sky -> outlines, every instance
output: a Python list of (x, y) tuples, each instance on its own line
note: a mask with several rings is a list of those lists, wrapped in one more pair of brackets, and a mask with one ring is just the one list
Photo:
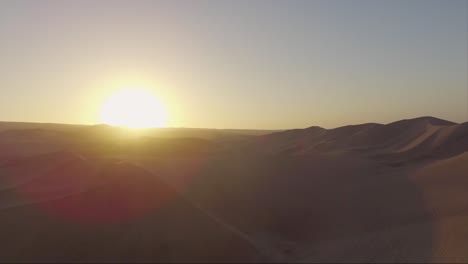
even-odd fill
[(120, 88), (143, 87), (152, 91), (164, 104), (168, 113), (169, 126), (184, 127), (275, 129), (300, 128), (316, 125), (328, 128), (344, 125), (372, 122), (387, 123), (402, 119), (423, 116), (433, 116), (457, 122), (468, 122), (468, 0), (323, 0), (286, 1), (278, 0), (260, 1), (250, 0), (212, 1), (190, 0), (183, 1), (93, 0), (72, 0), (42, 1), (1, 0), (0, 5), (0, 120), (41, 122), (99, 124), (99, 112), (106, 98)]

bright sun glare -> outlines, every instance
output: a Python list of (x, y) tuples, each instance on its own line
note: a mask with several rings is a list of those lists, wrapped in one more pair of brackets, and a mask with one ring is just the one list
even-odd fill
[(115, 126), (123, 126), (133, 128), (162, 127), (166, 126), (167, 120), (167, 114), (161, 102), (151, 93), (143, 89), (123, 89), (110, 96), (102, 106), (100, 116), (100, 122)]

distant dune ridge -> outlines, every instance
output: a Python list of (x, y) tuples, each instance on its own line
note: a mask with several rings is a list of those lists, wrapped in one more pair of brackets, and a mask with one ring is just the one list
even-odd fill
[(152, 129), (135, 132), (105, 125), (91, 126), (0, 122), (0, 224), (1, 236), (0, 261), (7, 262), (321, 262), (468, 262), (468, 123), (459, 124), (432, 117), (421, 117), (384, 124), (369, 123), (328, 129), (315, 126), (282, 131), (188, 129), (184, 128)]
[(294, 152), (345, 150), (360, 150), (371, 153), (378, 153), (388, 155), (396, 155), (396, 153), (401, 153), (401, 155), (411, 155), (414, 157), (426, 154), (429, 155), (454, 155), (464, 152), (468, 146), (468, 139), (464, 135), (468, 134), (468, 123), (458, 124), (448, 121), (431, 117), (422, 117), (408, 120), (403, 120), (384, 125), (372, 123), (359, 125), (345, 126), (333, 129), (325, 129), (318, 127), (314, 127), (298, 130), (292, 130), (265, 135), (263, 140), (271, 143), (271, 147), (277, 148), (272, 151), (289, 151)]

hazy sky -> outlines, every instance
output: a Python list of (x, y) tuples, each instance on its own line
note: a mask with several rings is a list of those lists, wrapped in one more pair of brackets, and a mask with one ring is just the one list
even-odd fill
[(255, 1), (251, 0), (211, 1), (135, 1), (88, 1), (0, 0), (0, 120), (76, 123), (97, 123), (99, 110), (105, 98), (117, 89), (125, 87), (150, 87), (167, 106), (171, 126), (230, 128), (292, 128), (316, 125), (328, 127), (367, 122), (387, 123), (398, 119), (429, 115), (460, 122), (468, 121), (468, 3), (464, 0), (393, 0)]

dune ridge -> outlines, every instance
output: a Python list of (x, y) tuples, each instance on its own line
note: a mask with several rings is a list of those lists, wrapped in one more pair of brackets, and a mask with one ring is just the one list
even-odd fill
[[(257, 145), (263, 145), (265, 152), (280, 152), (301, 153), (330, 151), (358, 151), (376, 155), (384, 155), (396, 157), (400, 154), (409, 155), (416, 159), (430, 152), (435, 155), (457, 155), (467, 147), (466, 138), (462, 138), (467, 132), (468, 123), (458, 124), (444, 120), (431, 117), (416, 118), (398, 121), (384, 125), (375, 123), (370, 123), (358, 125), (345, 126), (332, 129), (326, 129), (318, 127), (285, 131), (261, 136)], [(456, 147), (458, 143), (462, 145)]]

